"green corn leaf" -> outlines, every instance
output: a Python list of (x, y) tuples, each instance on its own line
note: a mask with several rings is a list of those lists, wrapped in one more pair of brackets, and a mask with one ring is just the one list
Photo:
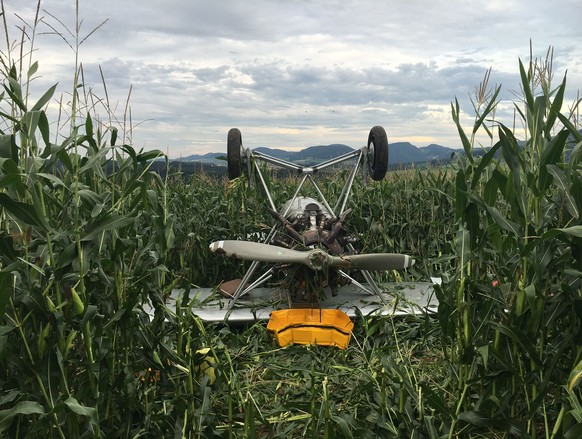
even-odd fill
[(471, 185), (472, 189), (476, 188), (483, 172), (487, 168), (494, 158), (497, 152), (501, 146), (501, 142), (496, 142), (494, 146), (482, 157), (478, 165), (475, 170)]
[(465, 174), (461, 169), (457, 173), (455, 183), (455, 191), (456, 195), (455, 200), (455, 218), (459, 219), (462, 218), (463, 213), (465, 209), (467, 201), (467, 187), (466, 183)]
[(6, 431), (10, 427), (12, 420), (15, 416), (22, 415), (42, 415), (46, 413), (42, 405), (37, 402), (33, 401), (21, 401), (12, 408), (0, 411), (0, 433)]
[(569, 136), (569, 131), (563, 130), (556, 136), (555, 136), (545, 149), (540, 158), (539, 193), (544, 194), (551, 182), (551, 178), (548, 172), (547, 165), (554, 165), (560, 161), (561, 161), (563, 151)]
[(571, 183), (570, 189), (570, 193), (575, 202), (576, 206), (580, 209), (582, 205), (582, 175), (573, 171), (570, 175)]
[(66, 185), (64, 183), (60, 178), (53, 174), (45, 173), (35, 173), (36, 176), (51, 182), (52, 183), (57, 186), (63, 187), (63, 188), (67, 189)]
[(27, 75), (27, 76), (30, 80), (38, 70), (38, 61), (35, 61), (30, 67), (28, 70)]
[(7, 158), (0, 158), (0, 170), (2, 170), (5, 175), (12, 175), (19, 176), (20, 172), (20, 171), (16, 163), (13, 159)]
[(557, 92), (550, 107), (550, 111), (547, 118), (545, 126), (545, 134), (548, 138), (550, 136), (556, 120), (557, 116), (560, 112), (563, 102), (565, 92), (566, 88), (566, 74), (564, 74), (564, 77), (558, 88)]
[(568, 380), (568, 390), (571, 392), (576, 386), (582, 382), (582, 361), (580, 361), (573, 369), (570, 374)]
[(582, 142), (582, 133), (580, 133), (576, 127), (569, 119), (569, 118), (561, 113), (558, 113), (557, 116), (560, 120), (560, 121), (568, 130), (575, 140), (577, 142)]
[[(483, 192), (483, 197), (485, 202), (489, 205), (493, 205), (496, 201), (500, 185), (499, 184), (499, 178), (497, 177), (500, 173), (496, 168), (493, 172), (490, 178), (485, 185)], [(503, 180), (502, 183), (505, 184), (505, 180)]]
[(564, 198), (566, 208), (572, 217), (579, 219), (579, 210), (575, 200), (572, 195), (570, 189), (571, 185), (568, 180), (566, 175), (561, 168), (555, 165), (547, 165), (546, 167), (548, 171), (553, 177), (556, 184)]
[(12, 324), (8, 324), (6, 325), (0, 325), (0, 337), (2, 337), (10, 333), (13, 330), (17, 328)]
[(455, 102), (454, 106), (451, 102), (452, 117), (454, 121), (458, 131), (467, 159), (469, 163), (473, 163), (472, 150), (472, 146), (461, 124), (460, 119), (460, 109), (459, 104), (457, 99), (455, 97)]
[(521, 164), (521, 157), (519, 147), (514, 135), (510, 129), (501, 124), (499, 126), (499, 135), (503, 157), (513, 174), (514, 178), (514, 184), (519, 185), (520, 183), (520, 173), (523, 168)]
[(74, 413), (82, 416), (86, 416), (96, 421), (96, 409), (91, 407), (87, 407), (80, 404), (74, 397), (70, 396), (63, 403)]
[(463, 267), (470, 259), (470, 234), (468, 230), (464, 227), (460, 227), (456, 235), (456, 250), (457, 256), (459, 260), (459, 266)]
[(528, 113), (530, 117), (529, 123), (530, 135), (532, 139), (543, 139), (544, 117), (546, 112), (547, 104), (547, 97), (543, 95), (535, 97), (534, 103), (534, 108), (533, 113)]
[[(0, 111), (0, 116), (8, 121), (9, 121), (17, 127), (18, 127), (20, 123), (19, 119), (13, 116), (2, 111)], [(0, 93), (0, 100), (4, 101), (4, 93)]]
[(6, 258), (5, 261), (12, 261), (17, 258), (17, 254), (14, 248), (14, 240), (12, 236), (4, 236), (0, 235), (0, 253)]
[(50, 129), (48, 119), (45, 112), (41, 111), (38, 123), (38, 127), (45, 145), (46, 147), (50, 149)]
[[(485, 119), (495, 108), (497, 105), (497, 98), (501, 90), (501, 86), (497, 85), (493, 94), (491, 98), (489, 99), (487, 107), (483, 111), (477, 121), (475, 122), (473, 130), (473, 134), (476, 134), (479, 129), (482, 126)], [(490, 135), (488, 127), (484, 126), (484, 127)]]
[(567, 432), (564, 435), (564, 439), (578, 439), (582, 437), (582, 423), (578, 423), (569, 428)]
[(23, 187), (23, 183), (20, 175), (18, 174), (10, 174), (4, 176), (0, 178), (0, 188), (13, 187), (17, 187), (18, 189), (22, 189)]
[(8, 80), (10, 87), (3, 85), (6, 91), (14, 103), (19, 107), (21, 111), (26, 112), (27, 110), (22, 98), (22, 92), (20, 84), (13, 78), (9, 76)]
[(91, 190), (87, 189), (82, 189), (78, 191), (79, 197), (85, 202), (93, 208), (94, 204), (99, 204), (103, 203), (101, 198), (98, 194)]
[(522, 121), (525, 121), (526, 119), (526, 117), (521, 107), (515, 103), (514, 104), (514, 110), (520, 117)]
[(521, 79), (521, 83), (522, 87), (526, 100), (526, 105), (532, 112), (534, 108), (534, 99), (532, 91), (530, 85), (530, 79), (528, 75), (525, 70), (524, 66), (521, 60), (519, 60), (519, 66)]
[(11, 159), (16, 163), (18, 163), (18, 147), (17, 147), (14, 134), (7, 134), (9, 135), (2, 134), (0, 137), (0, 158), (4, 158)]
[(13, 200), (10, 196), (5, 193), (0, 193), (0, 206), (2, 206), (15, 218), (24, 223), (38, 227), (44, 230), (48, 230), (44, 222), (37, 214), (34, 206), (28, 204)]
[(56, 156), (60, 162), (64, 165), (66, 170), (70, 173), (74, 173), (73, 166), (73, 164), (71, 160), (71, 157), (67, 152), (65, 148), (60, 148)]
[(526, 210), (527, 198), (524, 192), (526, 188), (522, 187), (525, 182), (529, 181), (527, 175), (524, 175), (525, 163), (519, 146), (512, 132), (504, 126), (500, 125), (499, 133), (502, 149), (503, 157), (510, 170), (505, 191), (502, 192), (508, 202), (518, 208), (518, 212), (525, 214)]
[(128, 145), (123, 145), (121, 148), (124, 152), (128, 154), (131, 159), (135, 161), (137, 156), (137, 155), (134, 148)]
[(35, 111), (40, 110), (45, 106), (52, 97), (55, 91), (58, 84), (54, 84), (53, 86), (48, 89), (32, 108), (31, 111)]
[(513, 234), (517, 239), (523, 236), (522, 228), (516, 223), (507, 219), (500, 213), (498, 209), (492, 206), (487, 206), (487, 210), (497, 224), (502, 228)]
[(12, 293), (12, 287), (13, 277), (12, 273), (4, 272), (0, 272), (0, 321), (3, 321), (4, 316), (6, 308)]
[(111, 132), (110, 145), (113, 146), (115, 145), (118, 135), (118, 129), (114, 127), (112, 127), (110, 128)]
[(353, 438), (353, 436), (350, 429), (350, 425), (348, 421), (342, 417), (337, 415), (332, 415), (331, 418), (340, 428), (341, 434), (342, 432), (341, 437), (348, 438)]
[(582, 225), (575, 225), (577, 226), (573, 226), (566, 228), (553, 229), (565, 234), (566, 234), (580, 238), (582, 238)]
[(134, 223), (136, 218), (132, 217), (121, 216), (117, 214), (109, 214), (88, 225), (85, 229), (84, 233), (81, 239), (84, 241), (88, 241), (93, 239), (98, 236), (102, 232), (108, 230), (112, 230), (121, 228)]
[(37, 111), (30, 111), (25, 114), (23, 118), (24, 125), (26, 128), (26, 133), (29, 138), (30, 139), (34, 137), (40, 120), (41, 111), (35, 110)]
[(526, 351), (530, 358), (535, 362), (538, 367), (542, 367), (541, 361), (535, 347), (532, 342), (532, 339), (525, 334), (516, 329), (514, 329), (506, 325), (497, 322), (491, 321), (490, 323), (492, 328), (507, 336), (520, 346), (524, 351)]
[(0, 406), (4, 406), (9, 403), (13, 401), (19, 396), (21, 395), (21, 392), (15, 389), (11, 389), (13, 390), (8, 390), (3, 394), (5, 395), (0, 396)]
[(107, 154), (111, 151), (111, 147), (103, 147), (105, 148), (100, 148), (98, 152), (90, 157), (82, 166), (79, 171), (81, 174), (86, 172), (89, 170), (96, 168), (100, 164), (102, 160), (106, 158)]
[(92, 119), (89, 113), (88, 113), (86, 117), (85, 126), (85, 132), (88, 137), (93, 137), (93, 124)]
[(151, 151), (141, 152), (136, 157), (137, 161), (141, 162), (158, 159), (158, 158), (166, 156), (159, 150), (149, 150)]
[(505, 230), (509, 232), (517, 238), (522, 237), (523, 233), (521, 226), (515, 222), (508, 219), (495, 207), (491, 205), (486, 204), (484, 200), (477, 195), (473, 194), (469, 194), (469, 198), (474, 201), (484, 209), (485, 209), (495, 222), (498, 225)]
[(492, 417), (482, 412), (475, 410), (470, 411), (466, 411), (459, 414), (458, 419), (473, 425), (486, 428), (492, 428), (498, 431), (502, 431), (507, 433), (514, 437), (526, 439), (530, 437), (526, 431), (514, 421), (510, 419), (505, 419), (497, 417)]

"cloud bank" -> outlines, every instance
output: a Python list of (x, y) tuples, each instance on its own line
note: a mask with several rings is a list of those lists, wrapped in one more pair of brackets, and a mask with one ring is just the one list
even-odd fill
[[(489, 68), (493, 69), (489, 85), (502, 84), (502, 102), (496, 116), (505, 123), (512, 123), (512, 105), (519, 87), (518, 60), (529, 61), (531, 38), (535, 57), (545, 57), (548, 46), (555, 46), (553, 65), (556, 85), (568, 71), (568, 103), (573, 101), (582, 84), (582, 33), (576, 1), (547, 2), (491, 1), (485, 2), (445, 1), (312, 1), (302, 0), (276, 1), (260, 0), (211, 2), (167, 0), (79, 1), (80, 45), (75, 51), (75, 1), (45, 0), (41, 3), (33, 56), (40, 65), (33, 93), (40, 93), (56, 82), (65, 100), (71, 93), (76, 51), (83, 66), (83, 84), (114, 111), (114, 123), (125, 129), (125, 137), (138, 148), (168, 150), (171, 157), (224, 150), (228, 128), (239, 127), (247, 147), (263, 146), (298, 149), (317, 144), (344, 143), (354, 147), (362, 146), (372, 125), (384, 125), (391, 141), (409, 141), (421, 147), (433, 143), (458, 148), (458, 136), (450, 115), (450, 104), (457, 96), (465, 112), (468, 127), (474, 114), (469, 99)], [(37, 3), (4, 0), (9, 34), (18, 39), (19, 27), (33, 26)]]

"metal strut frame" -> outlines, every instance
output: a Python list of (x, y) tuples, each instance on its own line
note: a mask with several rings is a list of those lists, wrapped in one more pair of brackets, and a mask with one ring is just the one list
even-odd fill
[[(332, 216), (338, 217), (345, 212), (353, 184), (359, 168), (364, 165), (367, 158), (366, 147), (359, 149), (310, 167), (298, 165), (263, 153), (252, 151), (248, 149), (243, 152), (246, 157), (249, 182), (251, 178), (250, 171), (252, 162), (272, 210), (278, 212), (265, 180), (258, 164), (260, 160), (291, 171), (303, 176), (286, 210), (280, 213), (283, 217), (287, 216), (300, 191), (307, 181), (313, 185), (321, 201)], [(345, 162), (351, 160), (356, 160), (333, 210), (313, 177), (320, 170)], [(228, 309), (232, 309), (241, 297), (263, 284), (272, 277), (272, 267), (251, 284), (247, 285), (259, 265), (259, 261), (253, 261), (233, 295), (228, 305)], [(368, 284), (368, 289), (340, 270), (339, 274), (348, 279), (355, 285), (370, 294), (375, 294), (386, 305), (380, 289), (369, 272), (365, 270), (361, 270)], [(262, 243), (270, 244), (276, 233), (278, 224), (274, 224)], [(354, 251), (353, 245), (347, 244), (348, 249)]]

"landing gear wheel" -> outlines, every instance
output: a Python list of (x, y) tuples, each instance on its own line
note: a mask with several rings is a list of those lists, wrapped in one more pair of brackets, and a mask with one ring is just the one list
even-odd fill
[(388, 163), (388, 142), (386, 133), (383, 127), (379, 126), (374, 126), (370, 131), (367, 145), (368, 165), (371, 178), (376, 181), (380, 181), (384, 178), (387, 171)]
[(228, 178), (231, 180), (237, 178), (242, 174), (243, 166), (243, 157), (242, 136), (240, 130), (236, 128), (233, 128), (228, 131), (227, 146)]

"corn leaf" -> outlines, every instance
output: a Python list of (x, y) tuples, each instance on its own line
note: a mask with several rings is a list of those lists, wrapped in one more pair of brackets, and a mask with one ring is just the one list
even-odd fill
[(546, 149), (544, 150), (540, 159), (539, 193), (541, 194), (545, 193), (551, 182), (551, 178), (548, 174), (548, 165), (554, 165), (560, 161), (565, 146), (569, 136), (568, 131), (562, 130), (557, 136), (553, 138)]
[(18, 162), (18, 149), (15, 140), (14, 134), (2, 134), (0, 137), (0, 158), (4, 158), (11, 159), (16, 163)]
[(81, 405), (74, 397), (70, 396), (63, 402), (72, 412), (82, 416), (88, 417), (94, 421), (96, 420), (96, 408), (88, 407)]
[(81, 239), (84, 241), (88, 241), (93, 239), (98, 236), (102, 232), (108, 230), (112, 230), (121, 228), (134, 223), (136, 219), (133, 217), (123, 216), (116, 214), (109, 214), (88, 225), (85, 229), (84, 233)]
[(571, 392), (582, 380), (582, 361), (580, 361), (574, 368), (570, 374), (570, 376), (568, 379), (568, 390)]
[(0, 193), (0, 206), (3, 206), (13, 217), (26, 224), (32, 225), (47, 230), (46, 225), (37, 214), (34, 206), (21, 202), (13, 200), (10, 196), (4, 193)]
[(526, 72), (523, 64), (521, 60), (519, 60), (519, 65), (521, 80), (522, 89), (524, 93), (527, 106), (532, 112), (534, 107), (534, 97), (530, 85), (530, 80), (529, 76)]
[(27, 110), (22, 98), (22, 92), (21, 87), (17, 80), (11, 77), (8, 78), (9, 84), (9, 88), (7, 85), (3, 85), (6, 91), (14, 103), (19, 107), (21, 111), (26, 112)]
[(43, 415), (45, 411), (42, 405), (37, 402), (33, 401), (21, 401), (12, 408), (0, 411), (0, 433), (5, 431), (9, 428), (13, 418), (19, 415)]
[(565, 92), (566, 88), (566, 73), (563, 79), (559, 86), (556, 94), (550, 107), (550, 111), (547, 118), (545, 126), (545, 135), (550, 136), (556, 120), (557, 116), (560, 112), (563, 102)]
[(31, 111), (35, 111), (40, 110), (45, 106), (52, 97), (55, 91), (58, 84), (55, 84), (49, 88), (37, 102), (32, 108)]
[[(494, 92), (492, 96), (488, 101), (487, 105), (478, 119), (475, 123), (473, 129), (473, 134), (476, 134), (483, 124), (486, 117), (494, 110), (497, 105), (497, 98), (501, 90), (501, 86), (497, 85)], [(484, 126), (488, 133), (489, 134), (488, 127)]]
[(578, 439), (582, 437), (582, 423), (577, 423), (579, 424), (575, 424), (571, 427), (568, 430), (564, 435), (564, 439)]
[(579, 219), (579, 210), (575, 200), (572, 195), (570, 189), (570, 183), (568, 180), (566, 175), (561, 168), (555, 165), (548, 164), (546, 167), (548, 171), (553, 177), (557, 187), (559, 188), (560, 192), (564, 198), (566, 208), (572, 217)]
[(497, 431), (502, 431), (508, 433), (512, 436), (525, 439), (531, 437), (523, 429), (523, 428), (510, 419), (501, 419), (497, 417), (488, 416), (487, 414), (476, 410), (472, 410), (470, 411), (466, 411), (459, 414), (458, 419), (473, 425), (484, 428), (492, 428)]
[(471, 163), (473, 163), (472, 150), (472, 146), (461, 124), (460, 119), (460, 109), (459, 104), (457, 99), (455, 97), (455, 104), (451, 104), (452, 117), (454, 121), (458, 131), (467, 159)]
[(497, 152), (501, 146), (501, 142), (496, 142), (494, 146), (482, 157), (478, 165), (475, 170), (471, 185), (471, 188), (474, 189), (476, 188), (483, 172), (487, 168), (494, 158)]
[(537, 355), (535, 346), (533, 344), (531, 339), (525, 334), (517, 329), (512, 328), (506, 325), (492, 321), (490, 323), (492, 327), (510, 338), (519, 345), (527, 352), (531, 359), (535, 362), (537, 366), (541, 367), (542, 365), (538, 355)]
[(4, 272), (0, 272), (0, 321), (3, 320), (6, 308), (12, 293), (12, 289), (11, 285), (12, 283), (13, 277), (12, 273)]

